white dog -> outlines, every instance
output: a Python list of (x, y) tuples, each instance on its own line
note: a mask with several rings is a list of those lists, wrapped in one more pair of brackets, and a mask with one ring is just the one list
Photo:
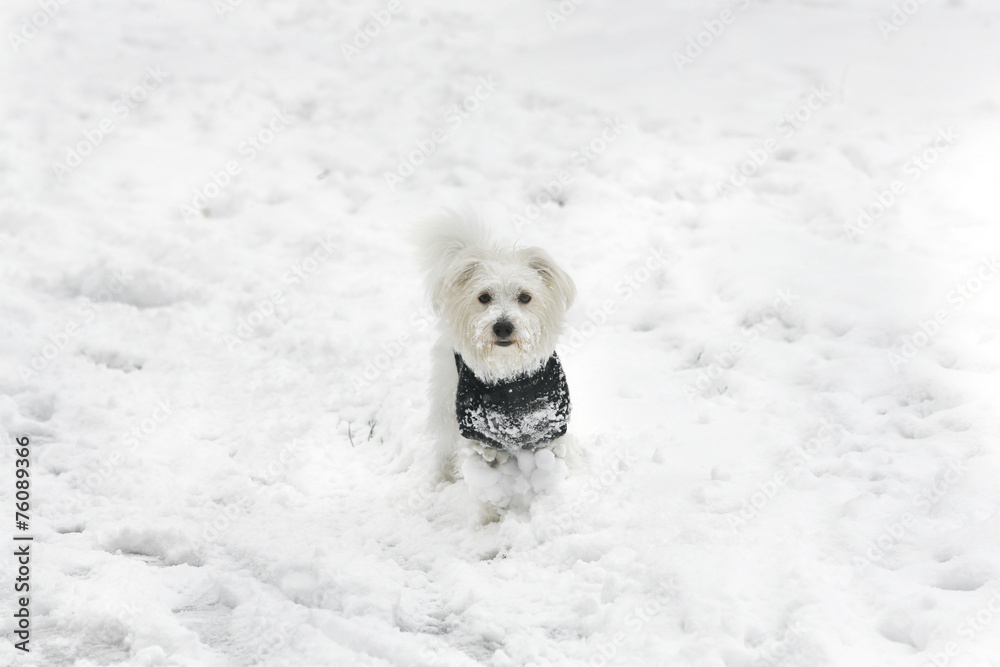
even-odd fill
[[(439, 316), (440, 337), (435, 347), (431, 388), (431, 423), (436, 441), (442, 477), (453, 482), (462, 470), (466, 478), (493, 474), (487, 469), (505, 465), (507, 470), (529, 474), (537, 467), (549, 469), (555, 456), (564, 457), (570, 404), (565, 377), (554, 349), (567, 311), (576, 296), (574, 282), (543, 249), (535, 247), (507, 247), (497, 243), (473, 214), (451, 212), (421, 225), (418, 234), (427, 289), (435, 313)], [(474, 471), (462, 465), (462, 456), (473, 459)]]

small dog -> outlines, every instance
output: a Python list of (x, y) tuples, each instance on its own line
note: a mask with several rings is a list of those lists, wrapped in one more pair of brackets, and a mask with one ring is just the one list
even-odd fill
[[(522, 471), (535, 466), (521, 454), (549, 449), (560, 456), (566, 454), (564, 441), (570, 410), (568, 387), (555, 347), (567, 311), (577, 293), (573, 281), (544, 250), (536, 247), (506, 247), (496, 242), (475, 215), (452, 211), (421, 226), (418, 232), (427, 291), (439, 321), (440, 337), (434, 350), (431, 390), (431, 425), (435, 436), (440, 469), (444, 479), (454, 482), (461, 469), (460, 454), (478, 453), (493, 469), (516, 456)], [(537, 457), (549, 467), (552, 456)]]

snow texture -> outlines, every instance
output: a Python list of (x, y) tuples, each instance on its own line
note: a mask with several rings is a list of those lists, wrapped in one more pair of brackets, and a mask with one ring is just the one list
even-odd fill
[[(811, 0), (408, 2), (18, 0), (4, 3), (0, 109), (0, 501), (13, 527), (14, 438), (31, 440), (31, 653), (14, 649), (14, 559), (0, 559), (0, 664), (35, 666), (453, 665), (903, 666), (1000, 665), (1000, 404), (1000, 227), (1000, 6), (974, 0)], [(467, 201), (524, 244), (544, 246), (575, 279), (579, 292), (558, 351), (574, 396), (572, 434), (586, 457), (568, 470), (541, 450), (492, 467), (471, 458), (461, 482), (437, 485), (429, 460), (433, 439), (423, 428), (434, 329), (406, 232), (413, 221)], [(501, 484), (512, 504), (494, 523), (479, 522), (479, 492)]]

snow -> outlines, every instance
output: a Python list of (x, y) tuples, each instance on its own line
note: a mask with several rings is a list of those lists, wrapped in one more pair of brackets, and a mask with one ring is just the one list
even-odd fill
[[(0, 413), (3, 506), (12, 512), (15, 437), (31, 441), (31, 653), (14, 649), (14, 559), (2, 561), (0, 665), (690, 665), (697, 666), (1000, 665), (1000, 582), (998, 212), (1000, 133), (1000, 9), (974, 0), (907, 2), (841, 0), (566, 2), (523, 0), (479, 6), (456, 2), (137, 2), (5, 2), (0, 139)], [(492, 468), (471, 457), (458, 484), (436, 486), (429, 466), (431, 438), (423, 429), (433, 327), (406, 232), (415, 220), (464, 201), (477, 205), (507, 236), (545, 247), (574, 276), (579, 294), (559, 350), (574, 401), (570, 432), (586, 455), (574, 465), (528, 452)], [(479, 492), (500, 485), (513, 502), (497, 521), (482, 525)]]

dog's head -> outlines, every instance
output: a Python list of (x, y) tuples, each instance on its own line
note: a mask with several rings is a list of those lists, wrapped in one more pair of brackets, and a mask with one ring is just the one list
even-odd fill
[(536, 247), (505, 249), (468, 247), (457, 255), (432, 296), (438, 311), (454, 337), (457, 350), (477, 376), (486, 381), (495, 381), (535, 370), (551, 356), (563, 323), (565, 313), (575, 298), (574, 282), (544, 250)]

